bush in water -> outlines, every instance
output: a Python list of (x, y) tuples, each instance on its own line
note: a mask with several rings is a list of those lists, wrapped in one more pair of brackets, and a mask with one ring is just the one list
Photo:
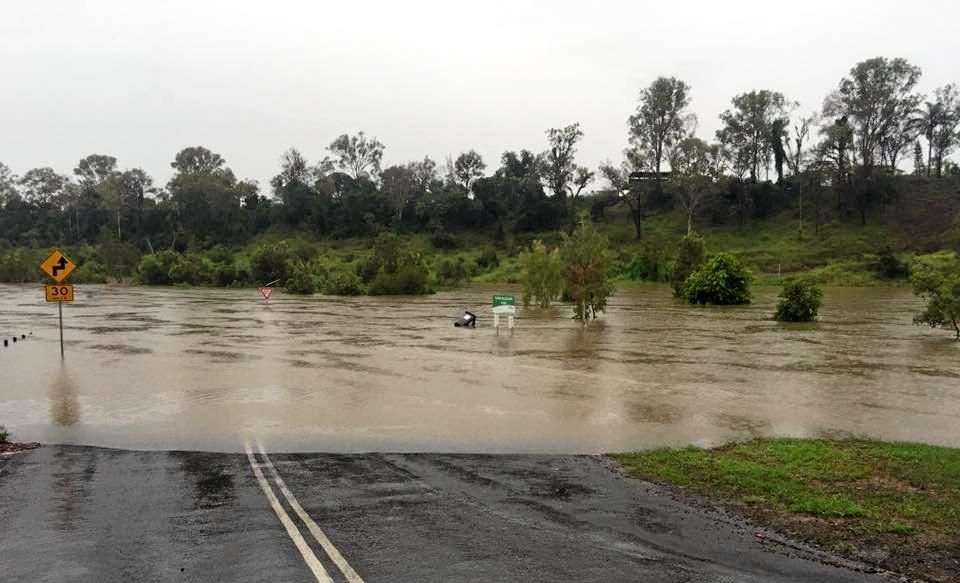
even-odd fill
[(250, 258), (251, 272), (257, 283), (263, 284), (275, 281), (285, 282), (290, 276), (290, 264), (292, 257), (288, 244), (284, 241), (274, 244), (267, 244), (261, 245), (255, 249)]
[(775, 320), (785, 322), (807, 322), (815, 320), (822, 301), (823, 291), (811, 282), (804, 280), (793, 280), (785, 283), (779, 295), (776, 310), (774, 316)]
[(559, 297), (563, 289), (564, 275), (559, 249), (548, 250), (541, 240), (534, 240), (529, 251), (521, 252), (519, 259), (522, 272), (521, 278), (523, 302), (526, 306), (532, 302), (541, 308), (548, 308), (552, 302)]
[(683, 287), (682, 297), (692, 304), (738, 305), (750, 303), (751, 299), (750, 285), (751, 275), (741, 263), (734, 256), (724, 253), (720, 253), (698, 269), (687, 279)]
[(927, 303), (923, 311), (914, 317), (915, 324), (924, 324), (934, 328), (941, 327), (955, 330), (957, 341), (960, 341), (960, 259), (955, 257), (939, 260), (935, 259), (919, 260), (915, 263), (912, 279), (914, 292), (925, 299)]
[(329, 273), (323, 285), (323, 293), (330, 295), (341, 295), (350, 296), (363, 295), (365, 291), (363, 283), (359, 276), (355, 273), (344, 269), (336, 269)]
[(166, 250), (161, 252), (142, 256), (137, 268), (137, 279), (142, 283), (148, 285), (169, 285), (172, 283), (170, 279), (170, 269), (177, 260), (179, 256), (176, 252)]
[(10, 434), (5, 427), (5, 426), (0, 425), (0, 443), (5, 443), (9, 442)]
[(285, 291), (292, 294), (309, 295), (316, 293), (317, 289), (316, 278), (309, 268), (309, 265), (301, 261), (294, 265), (290, 276), (286, 282)]
[(382, 268), (370, 285), (369, 295), (409, 295), (430, 293), (427, 283), (429, 274), (427, 268), (419, 262), (399, 266), (394, 272), (389, 273)]
[(890, 246), (884, 246), (880, 251), (875, 266), (875, 270), (880, 277), (888, 279), (900, 279), (909, 277), (910, 273), (909, 265), (905, 261), (901, 261), (896, 255)]
[(684, 285), (691, 274), (703, 265), (706, 259), (706, 251), (704, 238), (694, 232), (681, 238), (678, 247), (677, 256), (673, 264), (670, 281), (674, 291), (674, 295), (680, 297), (683, 293)]
[(582, 320), (596, 319), (598, 312), (605, 311), (609, 297), (614, 293), (614, 287), (610, 279), (611, 258), (606, 237), (597, 232), (588, 220), (581, 220), (572, 235), (564, 235), (564, 243), (561, 249), (561, 256), (566, 277), (565, 292), (575, 304), (574, 318)]

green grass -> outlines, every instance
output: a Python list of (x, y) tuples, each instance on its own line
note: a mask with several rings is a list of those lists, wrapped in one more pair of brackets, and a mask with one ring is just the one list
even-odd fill
[[(930, 549), (960, 563), (960, 449), (910, 443), (891, 443), (861, 440), (767, 438), (710, 449), (687, 448), (654, 450), (614, 455), (628, 475), (676, 487), (746, 514), (750, 517), (827, 546), (839, 552), (853, 548), (881, 549), (894, 557), (916, 557)], [(939, 580), (950, 580), (957, 573), (939, 564), (915, 566), (905, 558), (900, 568)]]

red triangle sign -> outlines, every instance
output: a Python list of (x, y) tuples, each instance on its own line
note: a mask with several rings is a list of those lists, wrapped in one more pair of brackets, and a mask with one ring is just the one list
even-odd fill
[(267, 287), (261, 287), (260, 286), (259, 291), (264, 298), (267, 302), (270, 298), (273, 292), (273, 288)]

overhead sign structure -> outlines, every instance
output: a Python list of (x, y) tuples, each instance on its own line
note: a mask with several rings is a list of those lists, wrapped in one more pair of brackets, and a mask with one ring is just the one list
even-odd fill
[(61, 250), (54, 250), (40, 265), (41, 270), (45, 272), (50, 278), (59, 283), (65, 280), (76, 268), (76, 264), (69, 259)]
[(74, 286), (71, 284), (57, 284), (51, 285), (45, 285), (45, 297), (47, 302), (74, 302)]
[(508, 315), (508, 328), (512, 333), (514, 326), (514, 316), (516, 313), (516, 298), (512, 295), (493, 295), (492, 302), (494, 317), (494, 326), (499, 334), (499, 325), (500, 315)]
[(274, 289), (270, 287), (261, 287), (257, 289), (264, 298), (266, 302), (268, 302), (273, 293)]
[(62, 302), (72, 302), (74, 298), (74, 289), (72, 284), (62, 284), (77, 267), (62, 251), (56, 249), (40, 264), (40, 269), (59, 285), (45, 285), (45, 297), (47, 302), (56, 302), (58, 306), (60, 338), (61, 358), (64, 358), (63, 317)]

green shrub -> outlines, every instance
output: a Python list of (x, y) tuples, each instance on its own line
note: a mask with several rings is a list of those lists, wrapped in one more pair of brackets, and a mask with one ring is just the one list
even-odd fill
[(193, 253), (184, 254), (179, 256), (170, 268), (169, 273), (169, 279), (172, 284), (185, 284), (193, 286), (206, 285), (212, 282), (210, 265), (200, 256)]
[(180, 256), (177, 253), (169, 250), (160, 251), (162, 252), (142, 256), (137, 268), (137, 277), (140, 282), (147, 285), (171, 285), (170, 272), (171, 268)]
[(914, 322), (936, 328), (954, 329), (958, 341), (960, 341), (960, 259), (953, 257), (944, 257), (943, 253), (920, 259), (916, 262), (912, 279), (914, 292), (926, 301), (925, 309), (914, 317)]
[(670, 277), (670, 282), (677, 297), (682, 296), (684, 285), (691, 274), (701, 267), (706, 259), (706, 249), (703, 237), (695, 233), (681, 237), (677, 251), (677, 256), (673, 264)]
[(351, 296), (363, 295), (365, 291), (363, 283), (358, 275), (350, 271), (342, 269), (335, 269), (330, 272), (324, 282), (323, 287), (323, 294)]
[(751, 299), (750, 285), (751, 279), (750, 273), (734, 256), (724, 253), (719, 253), (698, 269), (687, 279), (682, 288), (682, 297), (691, 304), (737, 305), (750, 303)]
[(108, 283), (109, 275), (106, 267), (94, 259), (90, 259), (79, 264), (77, 268), (71, 276), (71, 282), (82, 284), (99, 284)]
[(17, 248), (4, 251), (0, 250), (0, 282), (11, 283), (20, 283), (40, 281), (41, 273), (37, 267), (42, 257), (37, 258), (31, 253), (24, 249)]
[(521, 270), (522, 300), (525, 306), (532, 302), (541, 308), (548, 308), (552, 302), (558, 298), (563, 290), (564, 280), (564, 271), (559, 249), (548, 250), (541, 240), (534, 240), (529, 251), (521, 252), (519, 259)]
[(257, 283), (264, 284), (275, 281), (285, 282), (290, 276), (290, 263), (293, 256), (285, 240), (272, 245), (267, 244), (257, 247), (250, 256), (251, 274)]
[(463, 256), (455, 258), (444, 258), (440, 260), (437, 269), (437, 274), (439, 282), (443, 285), (457, 285), (470, 277), (470, 271)]
[(628, 264), (620, 270), (620, 275), (628, 279), (638, 281), (663, 281), (667, 279), (669, 271), (664, 251), (656, 245), (644, 241), (637, 255), (633, 256)]
[(392, 274), (382, 269), (370, 284), (369, 295), (406, 295), (423, 294), (429, 292), (428, 281), (429, 273), (425, 266), (418, 262), (400, 266)]
[(456, 237), (444, 229), (438, 228), (431, 234), (430, 239), (431, 244), (434, 248), (442, 250), (452, 250), (459, 247), (459, 242)]
[(317, 287), (316, 278), (309, 268), (309, 265), (299, 260), (292, 268), (290, 276), (287, 280), (284, 288), (287, 293), (305, 295), (311, 295), (317, 292)]
[(8, 443), (10, 438), (10, 434), (5, 426), (0, 425), (0, 444), (4, 443)]
[(910, 273), (909, 266), (906, 262), (900, 260), (896, 255), (890, 246), (883, 247), (878, 255), (875, 266), (875, 270), (879, 277), (887, 279), (901, 279), (909, 277)]
[(582, 320), (595, 319), (598, 313), (605, 311), (609, 297), (615, 292), (614, 287), (610, 279), (611, 258), (606, 237), (599, 233), (588, 220), (582, 220), (571, 235), (565, 235), (560, 257), (563, 262), (566, 279), (564, 291), (574, 303), (574, 318)]
[(250, 276), (249, 269), (243, 264), (230, 258), (226, 261), (221, 263), (215, 263), (213, 267), (212, 278), (214, 284), (223, 287), (244, 285), (250, 281)]
[(477, 260), (477, 265), (484, 270), (493, 269), (499, 266), (500, 262), (499, 258), (495, 249), (491, 247), (485, 247), (481, 253)]
[(778, 297), (774, 319), (783, 322), (807, 322), (815, 320), (822, 302), (823, 291), (817, 286), (806, 280), (792, 280), (786, 282)]

